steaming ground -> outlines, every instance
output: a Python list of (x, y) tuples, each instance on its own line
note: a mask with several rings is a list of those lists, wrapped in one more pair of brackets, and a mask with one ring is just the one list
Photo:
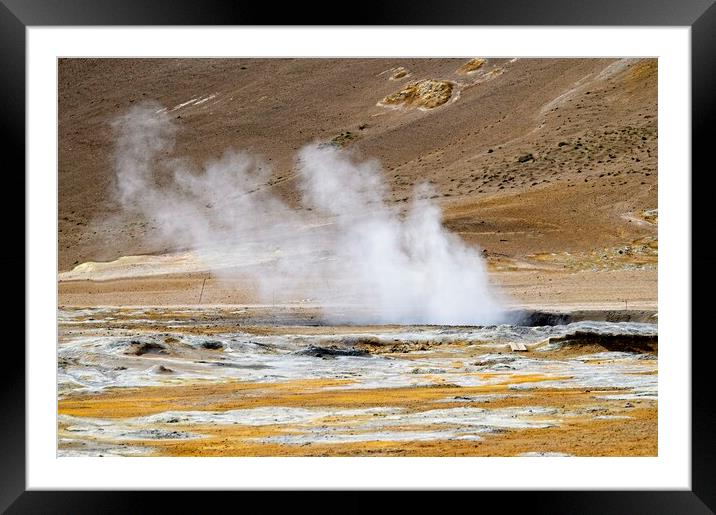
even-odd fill
[[(654, 456), (657, 451), (657, 264), (658, 254), (656, 61), (647, 59), (471, 59), (270, 60), (61, 60), (59, 68), (60, 194), (59, 244), (59, 455), (267, 456), (272, 455)], [(511, 315), (516, 307), (573, 313), (573, 323), (535, 328)]]
[[(313, 308), (100, 308), (60, 310), (59, 361), (59, 454), (63, 456), (112, 455), (192, 456), (299, 455), (535, 456), (657, 455), (657, 326), (651, 322), (607, 322), (579, 321), (557, 326), (368, 326), (315, 324), (321, 313)], [(517, 342), (526, 346), (527, 352), (511, 352), (509, 345)]]

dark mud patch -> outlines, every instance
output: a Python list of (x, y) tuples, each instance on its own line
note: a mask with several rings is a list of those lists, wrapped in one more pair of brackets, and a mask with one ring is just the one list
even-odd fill
[(238, 363), (227, 361), (219, 361), (197, 360), (192, 361), (197, 364), (203, 364), (212, 366), (216, 367), (220, 367), (236, 369), (255, 370), (260, 370), (274, 368), (269, 365), (266, 365), (258, 363), (249, 363), (251, 364)]
[(650, 323), (654, 324), (658, 322), (658, 316), (656, 311), (650, 310), (626, 310), (581, 310), (575, 311), (570, 314), (573, 322), (586, 321), (626, 322)]
[(393, 339), (387, 340), (372, 336), (348, 336), (332, 342), (329, 348), (334, 349), (342, 349), (349, 352), (358, 352), (362, 355), (384, 354), (391, 353), (406, 353), (416, 351), (425, 351), (437, 345), (441, 345), (441, 342), (425, 340), (415, 340)]
[(522, 310), (512, 312), (508, 314), (508, 318), (512, 319), (515, 325), (531, 327), (566, 325), (570, 323), (583, 321), (612, 322), (625, 322), (656, 323), (658, 320), (656, 311), (646, 310), (626, 310), (577, 310), (570, 312), (557, 312)]
[(547, 326), (566, 325), (573, 321), (571, 315), (567, 313), (554, 313), (538, 311), (518, 311), (510, 314), (510, 317), (514, 317), (515, 325), (532, 327)]
[(134, 431), (126, 432), (119, 436), (123, 439), (132, 440), (171, 440), (195, 438), (196, 436), (190, 433), (177, 431), (170, 431), (158, 429), (148, 429), (146, 430)]
[(555, 346), (561, 349), (567, 349), (574, 348), (578, 349), (591, 348), (600, 348), (608, 351), (617, 352), (644, 353), (658, 353), (658, 335), (624, 335), (600, 334), (587, 331), (577, 331), (563, 336), (549, 338), (547, 342), (548, 346)]
[(345, 356), (366, 357), (370, 356), (370, 353), (364, 350), (356, 348), (321, 347), (319, 346), (311, 345), (307, 348), (296, 352), (295, 354), (315, 357), (320, 358), (332, 358), (340, 356)]
[(155, 342), (143, 342), (134, 340), (129, 342), (129, 348), (124, 352), (127, 355), (141, 356), (147, 354), (168, 354), (167, 348), (163, 345)]
[(236, 369), (253, 370), (260, 370), (273, 368), (270, 366), (256, 363), (250, 364), (243, 364), (228, 362), (209, 362), (212, 366), (232, 368)]
[(474, 366), (483, 367), (491, 367), (497, 365), (508, 365), (520, 359), (519, 357), (512, 355), (504, 355), (500, 356), (493, 356), (477, 361), (473, 363)]

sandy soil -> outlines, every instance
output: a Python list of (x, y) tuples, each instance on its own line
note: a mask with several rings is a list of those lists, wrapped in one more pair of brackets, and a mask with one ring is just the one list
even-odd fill
[[(491, 275), (492, 281), (499, 286), (508, 307), (525, 307), (537, 309), (573, 310), (580, 309), (657, 309), (657, 270), (645, 270), (619, 270), (566, 272), (549, 270), (494, 271)], [(59, 283), (59, 303), (63, 306), (97, 306), (110, 305), (129, 306), (152, 305), (178, 305), (251, 304), (258, 302), (250, 286), (245, 283), (212, 277), (208, 274), (187, 274), (178, 276), (162, 276), (95, 281), (87, 280), (63, 281)], [(276, 302), (289, 302), (299, 305), (305, 304), (298, 298), (284, 298), (277, 292)]]

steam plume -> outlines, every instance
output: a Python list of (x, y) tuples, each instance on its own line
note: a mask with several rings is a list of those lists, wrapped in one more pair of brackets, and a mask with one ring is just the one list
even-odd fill
[[(256, 285), (263, 300), (298, 296), (322, 304), (326, 318), (368, 323), (490, 324), (503, 320), (503, 310), (489, 286), (484, 263), (478, 251), (444, 229), (439, 208), (428, 200), (428, 186), (417, 187), (405, 214), (386, 202), (387, 190), (378, 161), (357, 162), (349, 153), (330, 146), (308, 145), (296, 156), (302, 207), (292, 209), (266, 186), (272, 171), (262, 159), (232, 151), (196, 170), (187, 161), (165, 157), (173, 148), (176, 129), (168, 115), (155, 104), (136, 106), (115, 121), (117, 198), (125, 209), (137, 212), (156, 223), (164, 243), (194, 250), (218, 277), (240, 277)], [(168, 172), (169, 180), (159, 181), (157, 170)]]

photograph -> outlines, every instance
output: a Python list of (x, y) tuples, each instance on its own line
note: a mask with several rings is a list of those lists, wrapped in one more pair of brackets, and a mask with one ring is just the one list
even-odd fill
[(56, 454), (64, 457), (658, 457), (658, 436), (658, 71), (658, 57), (482, 57), (213, 58), (57, 57), (57, 231)]

